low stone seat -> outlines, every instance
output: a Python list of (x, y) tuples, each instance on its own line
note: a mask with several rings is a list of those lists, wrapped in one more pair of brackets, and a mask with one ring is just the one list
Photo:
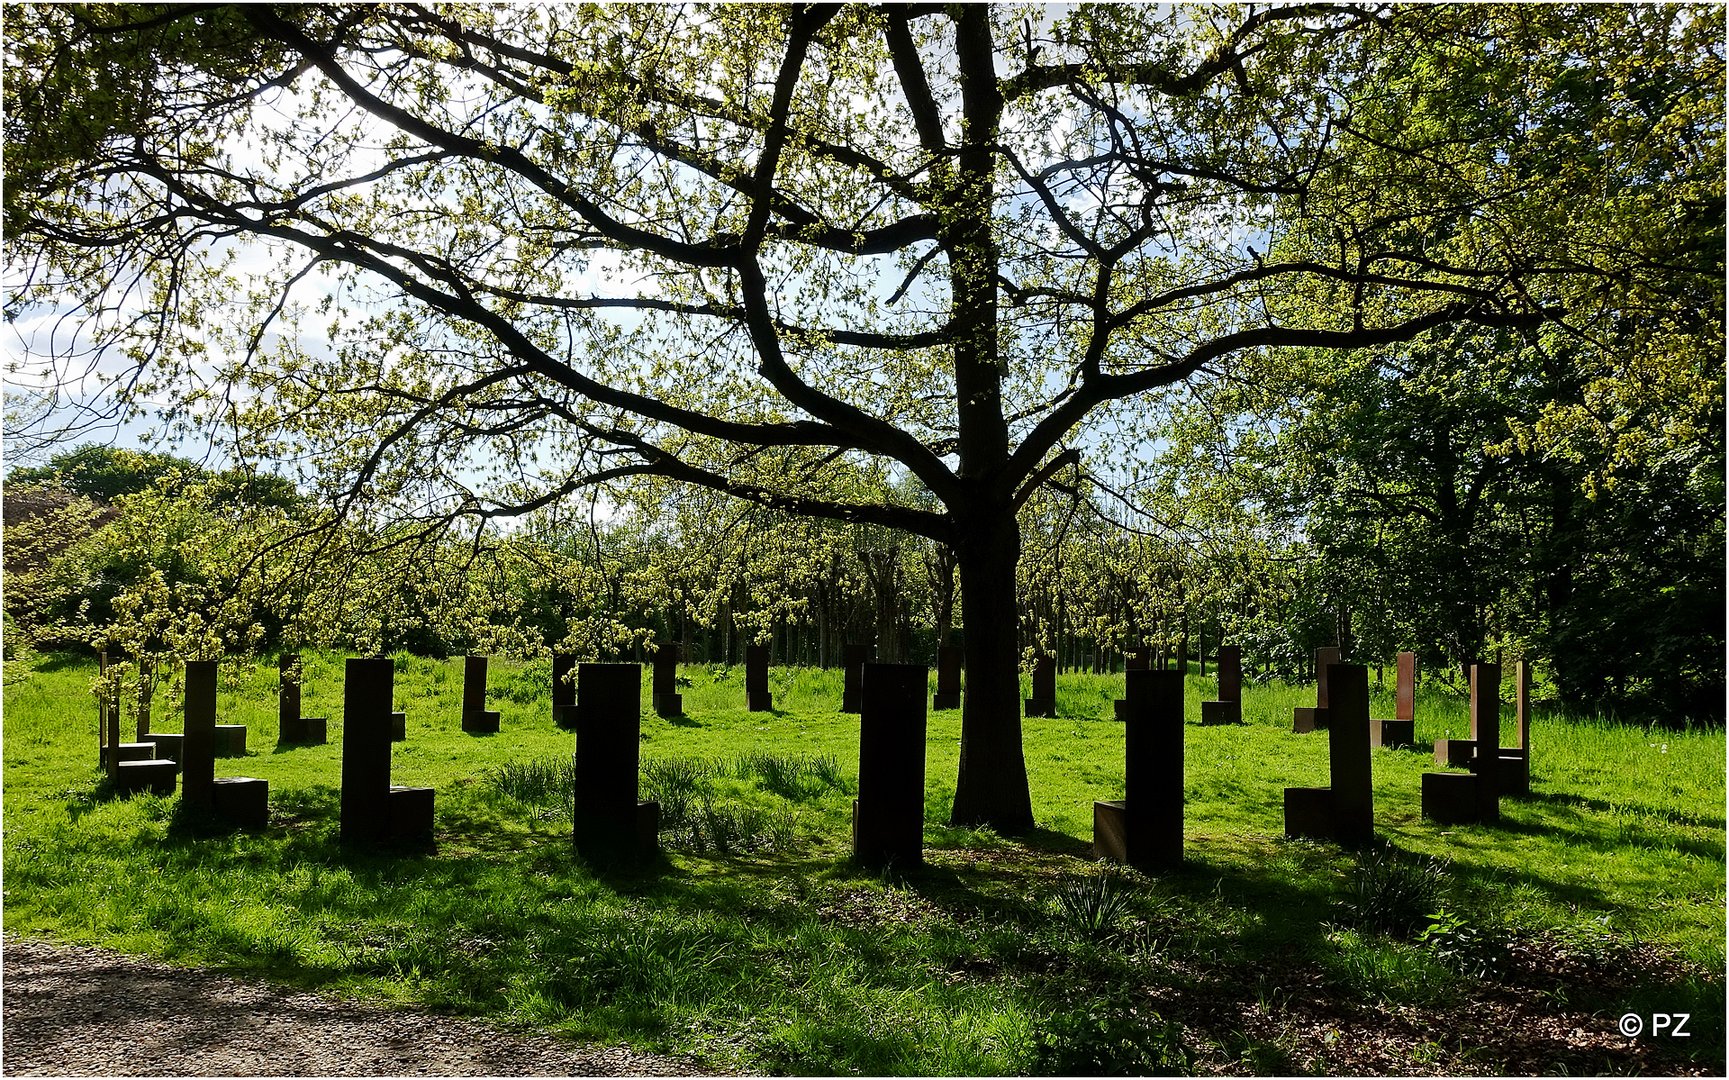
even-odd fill
[(388, 789), (387, 806), (389, 821), (387, 839), (397, 842), (413, 842), (429, 840), (433, 836), (434, 788), (393, 786)]
[(406, 712), (390, 712), (388, 717), (391, 735), (390, 741), (406, 741)]
[(246, 740), (247, 730), (245, 725), (225, 724), (216, 724), (215, 729), (215, 757), (240, 757), (246, 755)]
[(1201, 722), (1202, 726), (1233, 725), (1242, 723), (1241, 701), (1236, 700), (1201, 701)]
[(1421, 779), (1421, 812), (1423, 817), (1441, 824), (1468, 824), (1477, 821), (1477, 776), (1466, 773), (1424, 773)]
[(116, 791), (122, 795), (130, 795), (143, 791), (164, 796), (174, 795), (180, 764), (170, 759), (145, 759), (119, 760), (115, 766), (114, 783)]
[(323, 744), (327, 742), (327, 718), (302, 716), (284, 719), (279, 730), (279, 744)]
[(461, 728), (464, 732), (474, 734), (497, 734), (500, 729), (500, 712), (495, 710), (481, 710), (464, 713), (461, 720)]
[(1329, 709), (1320, 707), (1298, 707), (1293, 710), (1293, 733), (1307, 733), (1327, 729), (1329, 725)]
[(556, 727), (565, 730), (573, 730), (577, 725), (577, 713), (575, 704), (554, 706), (554, 722)]
[(1293, 733), (1308, 733), (1328, 729), (1331, 723), (1328, 672), (1329, 666), (1338, 664), (1341, 659), (1341, 649), (1337, 646), (1326, 646), (1315, 649), (1315, 663), (1317, 687), (1316, 694), (1316, 707), (1298, 707), (1293, 710)]
[(101, 759), (104, 769), (121, 763), (151, 760), (160, 757), (153, 742), (142, 741), (122, 743), (103, 747), (101, 751)]
[(184, 747), (184, 735), (179, 733), (151, 733), (148, 737), (148, 741), (154, 745), (156, 751), (151, 757), (159, 759), (169, 759), (178, 763), (183, 761)]
[(1434, 748), (1434, 758), (1437, 764), (1457, 768), (1468, 768), (1475, 757), (1477, 740), (1451, 738), (1435, 740)]
[(1293, 838), (1305, 838), (1329, 840), (1334, 838), (1334, 794), (1331, 788), (1303, 787), (1284, 788), (1285, 836)]
[(1500, 749), (1499, 777), (1500, 793), (1507, 796), (1527, 797), (1530, 793), (1529, 757), (1525, 749), (1504, 747)]
[(1415, 745), (1414, 720), (1386, 719), (1371, 719), (1369, 733), (1370, 745), (1391, 749), (1401, 749), (1410, 748)]
[(215, 777), (212, 782), (209, 793), (211, 810), (216, 815), (241, 827), (251, 829), (263, 829), (268, 827), (268, 782), (262, 779), (247, 777)]
[[(1095, 858), (1127, 864), (1129, 859), (1128, 848), (1127, 803), (1123, 800), (1099, 800), (1094, 802), (1094, 830), (1093, 853)], [(1118, 705), (1126, 704), (1119, 700)]]

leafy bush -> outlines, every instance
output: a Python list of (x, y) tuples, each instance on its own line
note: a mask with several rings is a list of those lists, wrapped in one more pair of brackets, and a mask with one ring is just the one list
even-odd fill
[(1430, 924), (1419, 936), (1418, 940), (1451, 968), (1463, 975), (1480, 979), (1497, 977), (1505, 967), (1506, 951), (1501, 941), (1487, 929), (1443, 907), (1429, 914)]
[(1126, 993), (1119, 991), (1105, 997), (1092, 998), (1048, 1016), (1035, 1037), (1030, 1072), (1035, 1075), (1075, 1076), (1146, 1075), (1187, 1075), (1193, 1071), (1194, 1053), (1183, 1043), (1181, 1024), (1164, 1020), (1159, 1014), (1131, 1001)]

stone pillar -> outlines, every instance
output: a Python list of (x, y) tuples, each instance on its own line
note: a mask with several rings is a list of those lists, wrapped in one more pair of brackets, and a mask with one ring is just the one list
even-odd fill
[(1340, 663), (1341, 652), (1338, 646), (1327, 646), (1315, 650), (1315, 659), (1317, 686), (1317, 705), (1313, 708), (1298, 708), (1294, 710), (1293, 731), (1299, 733), (1326, 729), (1329, 721), (1328, 710), (1329, 706), (1328, 667)]
[(1392, 749), (1414, 747), (1414, 712), (1415, 656), (1413, 652), (1403, 651), (1397, 655), (1396, 712), (1394, 719), (1372, 719), (1369, 723), (1369, 745)]
[(574, 709), (576, 702), (576, 688), (574, 678), (577, 662), (573, 655), (554, 652), (552, 656), (552, 712), (555, 726), (564, 729), (573, 729), (575, 725)]
[(1125, 793), (1122, 802), (1095, 802), (1095, 854), (1153, 872), (1178, 866), (1183, 860), (1184, 772), (1184, 673), (1176, 668), (1161, 670), (1142, 669), (1127, 673), (1123, 714), (1125, 726)]
[(602, 865), (633, 860), (654, 853), (658, 828), (658, 803), (638, 801), (641, 713), (640, 665), (632, 663), (584, 663), (578, 668), (574, 770), (573, 847), (584, 859)]
[[(660, 643), (653, 657), (652, 674), (652, 705), (657, 715), (664, 717), (674, 717), (682, 715), (682, 697), (677, 691), (677, 667), (681, 657), (681, 645), (674, 640)], [(579, 675), (578, 696), (580, 701), (582, 693)]]
[(488, 657), (470, 655), (465, 657), (461, 723), (461, 729), (465, 732), (482, 734), (498, 732), (500, 713), (485, 709)]
[(1530, 746), (1529, 736), (1531, 681), (1529, 664), (1522, 659), (1515, 663), (1515, 712), (1519, 749), (1528, 753)]
[(291, 653), (281, 653), (279, 659), (279, 741), (290, 741), (286, 734), (297, 726), (301, 716), (302, 705), (300, 681), (298, 677), (299, 655)]
[[(117, 749), (120, 743), (120, 709), (118, 688), (104, 687), (105, 696), (99, 699), (99, 764), (106, 769), (110, 777), (114, 776), (119, 755)], [(104, 649), (98, 656), (100, 673), (106, 675), (110, 666)]]
[(841, 711), (845, 713), (860, 713), (862, 709), (862, 674), (864, 665), (871, 659), (872, 649), (870, 645), (847, 643), (842, 648), (843, 684), (843, 698)]
[(861, 671), (862, 697), (860, 714), (859, 793), (853, 808), (854, 859), (866, 866), (911, 865), (922, 862), (922, 842), (927, 712), (924, 694), (928, 685), (928, 668), (923, 665), (866, 663)]
[(1241, 723), (1241, 648), (1233, 645), (1220, 645), (1217, 656), (1218, 700), (1202, 702), (1202, 725), (1232, 724)]
[(931, 706), (933, 710), (957, 709), (961, 704), (961, 674), (964, 657), (964, 648), (952, 646), (940, 646), (937, 651), (937, 687)]
[(1341, 844), (1362, 844), (1373, 840), (1373, 796), (1369, 738), (1369, 704), (1366, 666), (1357, 664), (1330, 664), (1327, 677), (1329, 689), (1329, 741), (1330, 785), (1333, 795), (1334, 836)]
[(394, 664), (388, 657), (348, 658), (345, 670), (340, 805), (340, 837), (345, 842), (380, 842), (390, 836), (390, 759)]
[(1499, 664), (1481, 663), (1472, 666), (1470, 676), (1470, 715), (1475, 747), (1471, 768), (1477, 779), (1475, 799), (1477, 820), (1483, 824), (1499, 821), (1500, 724), (1499, 697), (1501, 670)]
[(768, 645), (746, 645), (745, 650), (745, 684), (748, 710), (754, 712), (772, 711), (772, 695), (769, 689), (770, 650)]
[(1052, 718), (1056, 716), (1054, 697), (1055, 665), (1052, 657), (1042, 653), (1035, 658), (1031, 684), (1031, 696), (1025, 701), (1025, 716), (1030, 717)]
[(185, 696), (183, 729), (182, 798), (187, 805), (203, 809), (210, 808), (216, 750), (217, 661), (187, 661), (185, 665)]

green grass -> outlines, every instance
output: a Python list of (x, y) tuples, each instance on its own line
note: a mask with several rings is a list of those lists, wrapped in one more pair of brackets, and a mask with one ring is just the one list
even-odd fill
[[(502, 712), (500, 735), (468, 736), (458, 730), (461, 662), (398, 656), (397, 705), (408, 713), (408, 739), (393, 750), (393, 782), (437, 788), (435, 852), (359, 854), (336, 845), (342, 658), (308, 654), (303, 711), (331, 718), (328, 746), (277, 749), (274, 663), (223, 665), (221, 720), (248, 725), (250, 754), (217, 770), (270, 780), (273, 828), (262, 834), (215, 834), (177, 816), (177, 799), (108, 799), (98, 776), (90, 664), (46, 656), (9, 663), (5, 673), (5, 930), (269, 975), (282, 981), (676, 1051), (752, 1071), (966, 1074), (1191, 1070), (1199, 1060), (1229, 1071), (1328, 1070), (1330, 1059), (1236, 1018), (1344, 1005), (1448, 1010), (1522, 984), (1517, 971), (1475, 974), (1471, 940), (1416, 940), (1438, 907), (1465, 918), (1493, 953), (1540, 947), (1566, 970), (1531, 992), (1610, 1024), (1628, 1008), (1695, 1013), (1695, 1040), (1657, 1049), (1722, 1069), (1725, 740), (1721, 732), (1662, 733), (1539, 711), (1533, 722), (1533, 799), (1504, 801), (1501, 826), (1442, 829), (1419, 818), (1419, 775), (1436, 767), (1426, 752), (1373, 752), (1378, 850), (1360, 853), (1282, 838), (1282, 788), (1326, 783), (1326, 737), (1290, 734), (1290, 708), (1312, 701), (1312, 687), (1246, 686), (1242, 728), (1198, 727), (1213, 681), (1190, 676), (1186, 738), (1186, 867), (1156, 878), (1089, 862), (1092, 801), (1122, 796), (1122, 728), (1107, 719), (1122, 677), (1073, 675), (1058, 679), (1058, 719), (1024, 721), (1038, 832), (1020, 840), (945, 825), (958, 751), (959, 711), (932, 713), (927, 748), (927, 868), (909, 873), (863, 874), (847, 861), (850, 802), (856, 788), (857, 718), (838, 713), (839, 673), (774, 669), (774, 714), (745, 711), (741, 669), (687, 667), (683, 718), (643, 717), (643, 789), (663, 802), (663, 864), (635, 874), (594, 874), (568, 846), (571, 736), (550, 724), (548, 664), (493, 662), (489, 706)], [(1418, 702), (1418, 741), (1465, 733), (1464, 702), (1426, 687)], [(155, 727), (179, 730), (177, 689), (158, 693)], [(1570, 1070), (1634, 1068), (1570, 1058)], [(1391, 690), (1374, 698), (1375, 715), (1391, 715)]]

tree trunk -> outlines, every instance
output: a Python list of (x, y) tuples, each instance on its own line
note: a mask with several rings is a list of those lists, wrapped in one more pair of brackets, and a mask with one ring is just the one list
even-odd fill
[(1004, 509), (1001, 518), (962, 529), (957, 549), (962, 610), (966, 678), (958, 775), (951, 824), (959, 826), (989, 825), (1004, 833), (1021, 833), (1034, 825), (1022, 745), (1021, 700), (1017, 640), (1015, 569), (1019, 553), (1019, 528), (1011, 509)]

